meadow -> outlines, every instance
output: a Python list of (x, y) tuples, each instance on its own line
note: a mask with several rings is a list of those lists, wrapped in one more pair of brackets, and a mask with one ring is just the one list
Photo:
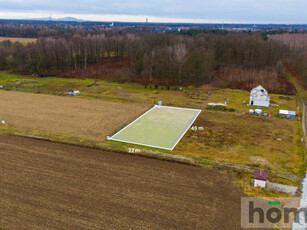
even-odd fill
[[(242, 166), (250, 169), (261, 168), (268, 170), (270, 179), (275, 180), (285, 180), (288, 184), (297, 183), (307, 167), (303, 164), (304, 153), (301, 141), (301, 130), (300, 123), (296, 120), (287, 120), (276, 117), (280, 109), (296, 110), (301, 116), (301, 105), (296, 95), (290, 95), (270, 94), (272, 106), (268, 108), (261, 108), (265, 111), (273, 113), (274, 117), (270, 118), (248, 115), (248, 111), (251, 107), (247, 105), (249, 98), (249, 92), (244, 90), (224, 89), (218, 89), (208, 86), (196, 87), (181, 87), (175, 86), (169, 87), (153, 85), (144, 85), (133, 83), (122, 83), (106, 81), (97, 81), (90, 79), (67, 79), (48, 77), (41, 78), (11, 74), (7, 72), (0, 72), (0, 85), (4, 85), (6, 90), (2, 92), (15, 91), (29, 92), (33, 100), (44, 95), (36, 95), (32, 93), (41, 94), (57, 95), (59, 97), (52, 97), (54, 101), (72, 100), (76, 103), (85, 99), (89, 103), (93, 103), (93, 109), (86, 112), (86, 107), (72, 110), (71, 116), (65, 106), (59, 108), (57, 117), (65, 120), (72, 127), (76, 122), (76, 127), (68, 136), (55, 127), (61, 127), (54, 121), (49, 123), (48, 127), (39, 126), (44, 120), (35, 120), (30, 116), (22, 118), (20, 123), (15, 123), (9, 128), (0, 127), (0, 132), (16, 134), (31, 133), (52, 140), (69, 143), (74, 143), (127, 152), (129, 148), (139, 149), (145, 155), (165, 155), (180, 156), (188, 158), (205, 165), (217, 165), (222, 168), (229, 165), (240, 168)], [(158, 102), (162, 101), (164, 106), (173, 106), (187, 108), (201, 109), (202, 111), (198, 118), (193, 124), (197, 129), (189, 130), (173, 151), (153, 149), (143, 146), (106, 141), (105, 135), (115, 134)], [(131, 111), (128, 117), (109, 127), (108, 122), (103, 119), (104, 114), (100, 114), (97, 104), (101, 103), (101, 108), (106, 102), (118, 103), (126, 109), (121, 111)], [(207, 103), (226, 103), (228, 108), (232, 108), (234, 112), (211, 111), (207, 110)], [(66, 98), (72, 96), (63, 96), (69, 89), (80, 90), (81, 94), (71, 98)], [(86, 117), (91, 120), (91, 126), (85, 127), (87, 123), (78, 123), (78, 116)], [(22, 124), (26, 124), (29, 122), (28, 127), (19, 128)], [(63, 122), (63, 130), (67, 130), (67, 125)], [(125, 116), (126, 114), (117, 110), (119, 115)], [(35, 130), (28, 130), (35, 123)], [(14, 116), (24, 116), (16, 112)], [(18, 111), (17, 106), (14, 111)], [(11, 113), (7, 112), (7, 117)]]
[(232, 113), (205, 111), (200, 114), (194, 125), (199, 127), (203, 127), (203, 130), (190, 130), (179, 144), (175, 150), (179, 154), (189, 155), (202, 160), (210, 160), (263, 168), (269, 171), (276, 171), (293, 174), (300, 174), (304, 173), (305, 166), (303, 162), (304, 159), (302, 145), (300, 142), (300, 128), (297, 121), (277, 118), (270, 118)]
[[(24, 76), (16, 74), (12, 74), (7, 72), (0, 72), (0, 85), (7, 85), (6, 89), (9, 90), (56, 95), (62, 95), (70, 89), (80, 90), (82, 94), (77, 97), (129, 103), (152, 105), (158, 103), (158, 101), (163, 101), (163, 105), (199, 109), (206, 109), (208, 103), (227, 103), (227, 106), (241, 112), (247, 112), (251, 107), (247, 107), (250, 92), (245, 90), (225, 89), (219, 89), (209, 86), (203, 86), (198, 88), (194, 87), (184, 87), (174, 86), (170, 87), (161, 85), (143, 85), (135, 83), (122, 83), (107, 81), (103, 81), (91, 79), (77, 79), (49, 77), (40, 78), (29, 76)], [(270, 94), (272, 104), (276, 105), (269, 108), (262, 108), (264, 112), (271, 112), (274, 114), (278, 114), (279, 109), (297, 110), (296, 95), (290, 95)]]

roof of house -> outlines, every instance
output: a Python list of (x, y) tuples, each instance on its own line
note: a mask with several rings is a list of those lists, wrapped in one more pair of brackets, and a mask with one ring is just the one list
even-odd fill
[(261, 99), (269, 98), (268, 93), (268, 91), (260, 85), (256, 87), (251, 90), (251, 97), (258, 97), (258, 99), (262, 98)]
[(262, 90), (267, 91), (262, 85), (258, 85), (258, 86), (253, 88), (252, 91), (254, 90), (258, 91)]
[(267, 180), (266, 173), (264, 170), (255, 170), (254, 177), (254, 179), (262, 180), (266, 181)]
[(265, 88), (261, 85), (257, 85), (259, 86), (252, 88), (254, 89), (259, 88), (263, 88), (263, 89)]

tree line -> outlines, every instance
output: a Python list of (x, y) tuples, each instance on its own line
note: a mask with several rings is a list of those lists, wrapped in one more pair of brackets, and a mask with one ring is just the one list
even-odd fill
[[(219, 80), (214, 76), (218, 69), (231, 68), (251, 70), (253, 74), (265, 74), (267, 69), (276, 73), (269, 74), (260, 78), (271, 78), (282, 77), (278, 70), (280, 63), (286, 60), (289, 61), (294, 52), (284, 42), (272, 39), (264, 40), (261, 33), (200, 33), (189, 35), (184, 35), (172, 33), (162, 33), (136, 32), (128, 31), (114, 31), (95, 33), (73, 33), (62, 36), (51, 36), (39, 38), (36, 43), (26, 45), (5, 41), (0, 43), (0, 69), (13, 71), (25, 74), (31, 74), (61, 76), (81, 77), (85, 75), (91, 78), (106, 79), (106, 69), (111, 80), (120, 80), (140, 82), (146, 84), (183, 85), (200, 85)], [(251, 85), (251, 79), (247, 75), (246, 79), (246, 85)], [(229, 73), (229, 71), (220, 71), (219, 73)], [(239, 78), (242, 85), (242, 73)], [(275, 83), (271, 79), (266, 82)], [(233, 75), (230, 79), (236, 80)], [(227, 80), (227, 76), (221, 76)]]
[(270, 40), (277, 41), (281, 42), (289, 48), (291, 54), (289, 59), (291, 60), (290, 62), (292, 69), (295, 73), (300, 79), (304, 86), (305, 87), (307, 87), (307, 33), (285, 33), (283, 34), (279, 34), (273, 35), (269, 37)]
[(0, 25), (0, 36), (3, 37), (15, 37), (34, 38), (52, 36), (62, 36), (66, 34), (71, 34), (75, 33), (76, 30), (72, 28), (56, 27), (58, 26), (50, 27), (45, 27), (39, 26), (41, 27), (27, 26), (16, 26)]

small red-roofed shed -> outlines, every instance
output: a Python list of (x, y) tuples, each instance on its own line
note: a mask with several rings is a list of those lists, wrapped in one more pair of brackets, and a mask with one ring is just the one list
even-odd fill
[(254, 187), (260, 187), (265, 188), (266, 184), (267, 178), (266, 172), (263, 170), (255, 170), (254, 177)]
[(254, 177), (254, 179), (262, 180), (266, 181), (267, 180), (266, 173), (264, 170), (255, 170)]

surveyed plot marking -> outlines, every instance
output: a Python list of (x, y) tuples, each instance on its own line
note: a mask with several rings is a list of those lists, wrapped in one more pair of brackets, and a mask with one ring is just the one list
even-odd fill
[(192, 125), (191, 130), (196, 131), (204, 131), (204, 127), (193, 126)]
[(141, 153), (141, 150), (140, 149), (130, 148), (128, 150), (129, 153)]
[(195, 109), (181, 108), (176, 107), (160, 106), (156, 105), (138, 118), (110, 138), (108, 139), (110, 140), (127, 143), (169, 150), (173, 150), (185, 134), (190, 128), (202, 110)]

